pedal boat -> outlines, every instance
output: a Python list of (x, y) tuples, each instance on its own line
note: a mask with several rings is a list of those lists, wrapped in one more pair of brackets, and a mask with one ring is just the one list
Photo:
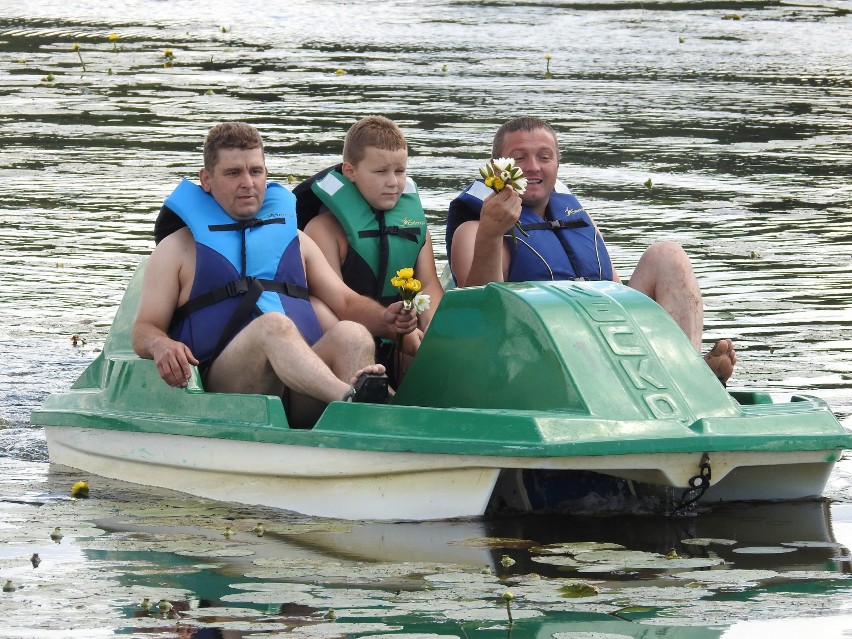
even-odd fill
[(852, 446), (852, 437), (821, 399), (800, 394), (780, 403), (764, 392), (727, 392), (670, 317), (654, 301), (623, 285), (606, 282), (507, 283), (447, 291), (405, 380), (389, 405), (332, 402), (312, 429), (290, 428), (279, 396), (205, 392), (196, 370), (185, 389), (170, 388), (159, 376), (153, 361), (139, 358), (131, 349), (130, 334), (140, 295), (144, 262), (133, 275), (102, 351), (68, 391), (52, 394), (32, 415), (32, 424), (44, 426), (50, 461), (99, 476), (172, 489), (212, 499), (269, 506), (314, 516), (371, 520), (426, 520), (481, 516), (500, 494), (503, 503), (522, 510), (553, 506), (533, 496), (529, 476), (536, 472), (570, 489), (580, 472), (618, 481), (631, 489), (649, 487), (675, 494), (697, 489), (703, 503), (746, 500), (790, 500), (820, 497), (835, 462)]

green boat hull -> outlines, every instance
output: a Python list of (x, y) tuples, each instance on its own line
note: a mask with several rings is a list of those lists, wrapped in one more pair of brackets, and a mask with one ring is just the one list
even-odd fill
[[(130, 345), (130, 333), (138, 304), (144, 263), (131, 280), (102, 352), (67, 392), (53, 394), (32, 415), (32, 423), (45, 426), (51, 461), (99, 474), (223, 499), (271, 505), (306, 513), (348, 518), (429, 519), (482, 514), (496, 486), (521, 491), (520, 471), (590, 471), (650, 485), (688, 488), (707, 458), (712, 471), (705, 499), (789, 499), (819, 496), (833, 464), (852, 441), (823, 400), (795, 395), (790, 402), (775, 403), (766, 392), (727, 393), (671, 318), (653, 301), (627, 287), (612, 283), (572, 282), (492, 284), (485, 287), (447, 291), (412, 366), (390, 405), (331, 403), (312, 430), (290, 429), (279, 397), (204, 392), (196, 370), (186, 389), (169, 388), (160, 378), (152, 361), (137, 358)], [(530, 505), (522, 496), (510, 501), (522, 507)]]

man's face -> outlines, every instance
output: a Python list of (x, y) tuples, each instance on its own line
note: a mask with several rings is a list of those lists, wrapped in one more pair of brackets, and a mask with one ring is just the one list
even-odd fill
[(199, 176), (202, 186), (233, 219), (240, 221), (251, 219), (261, 208), (265, 195), (267, 172), (262, 149), (223, 148), (218, 151), (218, 158), (212, 170), (201, 169)]
[(384, 150), (373, 147), (367, 147), (363, 159), (356, 164), (344, 163), (343, 168), (343, 173), (357, 188), (366, 201), (376, 210), (385, 211), (394, 207), (402, 194), (406, 183), (407, 159), (407, 149), (401, 149), (393, 151)]
[(518, 131), (510, 132), (504, 137), (501, 156), (514, 158), (528, 180), (526, 190), (522, 198), (524, 205), (543, 215), (557, 179), (559, 159), (558, 150), (553, 136), (545, 129), (536, 129), (532, 131)]

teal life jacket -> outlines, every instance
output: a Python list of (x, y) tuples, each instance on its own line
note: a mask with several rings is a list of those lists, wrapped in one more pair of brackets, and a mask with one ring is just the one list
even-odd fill
[(399, 299), (399, 290), (390, 284), (390, 278), (403, 268), (413, 268), (425, 240), (427, 229), (427, 222), (415, 183), (408, 177), (403, 193), (394, 207), (386, 211), (376, 211), (371, 208), (353, 183), (337, 171), (330, 171), (311, 184), (311, 190), (337, 219), (344, 231), (349, 245), (349, 250), (341, 265), (344, 282), (353, 290), (387, 305)]

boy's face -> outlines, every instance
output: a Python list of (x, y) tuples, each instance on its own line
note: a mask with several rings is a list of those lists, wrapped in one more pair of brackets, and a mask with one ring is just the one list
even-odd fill
[(372, 208), (381, 211), (389, 210), (395, 206), (405, 187), (407, 166), (407, 149), (401, 149), (393, 151), (384, 150), (373, 147), (366, 147), (363, 159), (355, 165), (347, 162), (343, 162), (343, 173), (358, 189), (361, 194)]
[(218, 151), (217, 160), (212, 170), (201, 169), (199, 176), (203, 189), (212, 195), (217, 202), (233, 219), (240, 221), (252, 219), (261, 208), (265, 195), (267, 172), (262, 149), (223, 148)]

